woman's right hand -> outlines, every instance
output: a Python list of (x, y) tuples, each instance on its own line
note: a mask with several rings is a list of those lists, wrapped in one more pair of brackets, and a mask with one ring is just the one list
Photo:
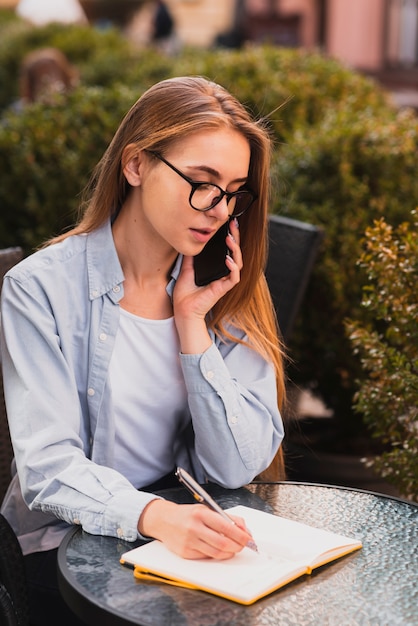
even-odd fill
[(155, 499), (146, 506), (138, 522), (138, 530), (144, 536), (152, 537), (161, 541), (173, 552), (184, 558), (192, 559), (205, 558), (212, 558), (220, 560), (229, 559), (244, 548), (252, 538), (241, 518), (233, 517), (235, 524), (230, 523), (217, 513), (202, 504), (182, 505), (160, 499)]
[(239, 243), (239, 229), (236, 221), (232, 220), (229, 225), (230, 233), (225, 241), (231, 253), (224, 260), (230, 271), (229, 275), (214, 281), (203, 287), (196, 287), (193, 261), (193, 257), (184, 256), (181, 271), (174, 289), (173, 299), (174, 317), (180, 341), (180, 349), (183, 354), (197, 354), (202, 353), (211, 345), (212, 341), (207, 330), (206, 315), (224, 295), (239, 283), (241, 270), (243, 266), (242, 255)]

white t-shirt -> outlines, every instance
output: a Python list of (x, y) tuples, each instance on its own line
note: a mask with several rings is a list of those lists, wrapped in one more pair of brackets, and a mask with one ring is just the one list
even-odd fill
[(179, 357), (179, 341), (173, 317), (162, 320), (153, 320), (142, 318), (132, 314), (121, 308), (120, 323), (110, 364), (109, 372), (115, 415), (116, 438), (115, 443), (115, 468), (123, 474), (137, 488), (150, 484), (174, 469), (175, 462), (173, 449), (180, 432), (186, 424), (186, 415), (187, 395)]

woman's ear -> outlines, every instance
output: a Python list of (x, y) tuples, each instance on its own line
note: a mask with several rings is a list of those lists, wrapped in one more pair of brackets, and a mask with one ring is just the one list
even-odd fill
[(141, 182), (141, 165), (143, 161), (143, 150), (139, 150), (135, 144), (129, 144), (124, 149), (122, 155), (122, 168), (126, 179), (131, 186), (140, 186)]

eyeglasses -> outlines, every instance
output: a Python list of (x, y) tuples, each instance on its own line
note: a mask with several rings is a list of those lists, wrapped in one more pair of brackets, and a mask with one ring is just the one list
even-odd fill
[(193, 181), (174, 166), (158, 153), (150, 150), (146, 151), (151, 154), (164, 163), (191, 185), (192, 189), (189, 198), (189, 203), (192, 208), (198, 211), (204, 212), (209, 210), (216, 206), (225, 196), (226, 198), (230, 217), (239, 217), (250, 207), (257, 197), (255, 193), (248, 189), (241, 189), (234, 192), (227, 192), (217, 185), (212, 183), (206, 182)]

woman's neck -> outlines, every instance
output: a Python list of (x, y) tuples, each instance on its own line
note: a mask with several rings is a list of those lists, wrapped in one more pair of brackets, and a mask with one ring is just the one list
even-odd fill
[(170, 273), (177, 257), (177, 252), (149, 232), (147, 225), (141, 223), (141, 216), (136, 213), (134, 221), (131, 217), (131, 211), (124, 206), (113, 225), (112, 229), (115, 245), (125, 278), (124, 287), (124, 296), (120, 302), (121, 306), (132, 313), (150, 319), (165, 319), (173, 315), (171, 301), (166, 291)]

